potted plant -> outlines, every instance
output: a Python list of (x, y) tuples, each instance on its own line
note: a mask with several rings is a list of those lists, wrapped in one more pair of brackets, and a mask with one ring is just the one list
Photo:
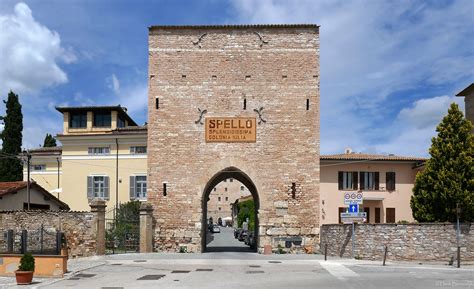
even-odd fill
[(20, 260), (20, 264), (17, 271), (15, 271), (16, 280), (18, 285), (24, 285), (31, 284), (35, 267), (35, 262), (34, 257), (30, 254), (32, 253), (25, 253)]

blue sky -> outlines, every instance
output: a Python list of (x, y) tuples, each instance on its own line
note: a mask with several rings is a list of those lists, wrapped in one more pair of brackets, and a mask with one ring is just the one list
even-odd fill
[(60, 133), (62, 128), (61, 115), (53, 109), (58, 105), (83, 105), (120, 104), (127, 106), (132, 117), (140, 124), (146, 122), (147, 66), (147, 27), (156, 24), (229, 24), (252, 23), (315, 23), (321, 25), (321, 153), (340, 153), (346, 147), (363, 152), (426, 156), (436, 125), (447, 111), (450, 102), (456, 101), (464, 110), (463, 99), (453, 96), (474, 80), (474, 1), (309, 1), (234, 0), (174, 1), (45, 0), (19, 1), (1, 0), (0, 5), (0, 98), (5, 99), (10, 88), (20, 95), (24, 114), (24, 147), (36, 147), (41, 144), (46, 133)]

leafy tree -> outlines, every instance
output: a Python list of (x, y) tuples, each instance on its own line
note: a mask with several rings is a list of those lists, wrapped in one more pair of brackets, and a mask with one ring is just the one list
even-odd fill
[(120, 205), (116, 212), (116, 218), (114, 223), (112, 227), (106, 231), (106, 239), (109, 244), (108, 248), (109, 247), (114, 246), (116, 250), (122, 251), (126, 251), (133, 250), (138, 248), (139, 240), (139, 231), (140, 201), (129, 201), (129, 202), (121, 204)]
[(238, 205), (238, 213), (237, 217), (238, 227), (242, 227), (243, 222), (247, 221), (247, 217), (249, 219), (248, 226), (248, 230), (250, 231), (254, 230), (255, 226), (255, 204), (253, 198), (252, 200), (248, 200), (240, 203)]
[(55, 147), (57, 146), (56, 139), (51, 135), (47, 133), (45, 137), (43, 147)]
[(474, 138), (471, 133), (472, 125), (465, 117), (454, 102), (449, 108), (448, 113), (437, 127), (437, 136), (432, 139), (432, 145), (429, 151), (431, 158), (425, 163), (425, 169), (417, 174), (411, 200), (411, 207), (414, 218), (421, 222), (456, 222), (456, 205), (461, 206), (461, 219), (465, 221), (474, 221)]
[(4, 122), (4, 129), (0, 134), (2, 145), (0, 163), (0, 181), (19, 181), (23, 179), (23, 167), (21, 161), (17, 156), (21, 153), (23, 122), (23, 116), (21, 110), (22, 106), (19, 102), (18, 96), (10, 90), (7, 101), (3, 101), (6, 105), (6, 116), (0, 116), (0, 120)]

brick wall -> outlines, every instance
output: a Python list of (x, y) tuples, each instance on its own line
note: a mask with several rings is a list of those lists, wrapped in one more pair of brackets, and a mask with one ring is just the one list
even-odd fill
[[(148, 201), (154, 205), (154, 216), (156, 220), (155, 247), (158, 251), (175, 251), (184, 244), (191, 253), (201, 251), (202, 223), (202, 198), (208, 182), (219, 172), (227, 168), (235, 168), (245, 173), (255, 185), (259, 200), (259, 247), (273, 243), (273, 239), (286, 236), (301, 235), (305, 245), (316, 244), (319, 238), (319, 32), (317, 26), (262, 26), (201, 27), (154, 27), (149, 32), (148, 177)], [(204, 125), (195, 122), (199, 119), (198, 109), (207, 110), (205, 117), (258, 117), (254, 109), (262, 108), (264, 121), (257, 125), (257, 139), (255, 143), (206, 143)], [(163, 195), (163, 182), (167, 182), (167, 196)], [(293, 199), (292, 182), (296, 191)], [(160, 100), (156, 110), (156, 98)], [(246, 99), (246, 109), (242, 106)]]
[[(388, 245), (388, 251), (387, 260), (404, 260), (437, 261), (448, 262), (457, 255), (456, 230), (456, 224), (441, 224), (426, 223), (422, 224), (361, 224), (355, 226), (355, 256), (363, 259), (376, 260), (383, 260), (384, 247)], [(351, 235), (352, 230), (350, 225), (333, 224), (321, 226), (321, 248), (322, 252), (326, 243), (328, 246), (328, 255), (350, 257), (352, 244)], [(469, 222), (461, 225), (461, 260), (474, 261), (474, 234), (471, 230), (472, 226)]]
[(60, 229), (66, 235), (68, 247), (70, 248), (69, 253), (70, 257), (90, 256), (96, 254), (96, 232), (94, 224), (95, 214), (90, 212), (36, 211), (9, 211), (5, 212), (0, 212), (0, 233), (10, 229), (19, 232), (24, 229), (31, 231), (38, 231), (42, 224), (44, 229), (52, 232)]

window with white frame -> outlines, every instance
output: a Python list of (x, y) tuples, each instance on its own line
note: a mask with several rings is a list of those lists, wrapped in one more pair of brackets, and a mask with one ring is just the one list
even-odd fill
[(46, 165), (44, 164), (34, 164), (36, 165), (32, 165), (31, 168), (34, 171), (45, 171), (46, 169)]
[(110, 148), (108, 147), (89, 147), (88, 150), (88, 154), (91, 155), (106, 155), (110, 154)]
[(109, 177), (107, 176), (89, 176), (87, 177), (88, 187), (88, 192), (87, 190), (88, 199), (99, 198), (108, 200), (109, 198)]
[(130, 153), (133, 154), (146, 154), (147, 152), (147, 146), (131, 146), (130, 149)]
[(130, 176), (130, 199), (132, 200), (137, 199), (141, 199), (142, 200), (147, 198), (147, 179), (146, 175), (138, 175), (134, 176)]

